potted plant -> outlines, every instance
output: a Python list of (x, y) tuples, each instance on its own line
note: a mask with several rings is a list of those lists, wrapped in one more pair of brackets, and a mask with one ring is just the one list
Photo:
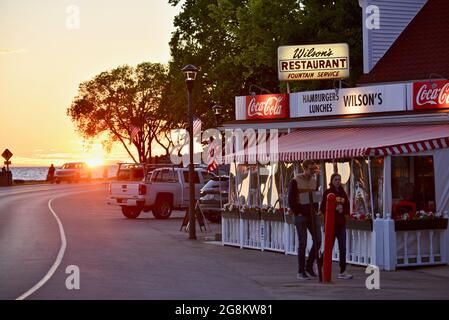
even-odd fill
[(398, 231), (424, 230), (441, 229), (447, 229), (448, 219), (443, 217), (441, 213), (425, 212), (424, 209), (416, 212), (412, 219), (408, 213), (402, 214), (399, 218), (395, 220), (395, 230)]
[(348, 218), (346, 220), (346, 226), (348, 229), (359, 230), (363, 230), (372, 231), (373, 229), (373, 224), (372, 215), (370, 214), (353, 214)]
[(222, 213), (223, 217), (232, 218), (240, 218), (240, 213), (238, 207), (231, 203), (228, 203), (223, 205)]
[(262, 220), (269, 221), (278, 221), (283, 222), (284, 220), (284, 213), (283, 209), (278, 208), (280, 209), (275, 208), (272, 206), (266, 206), (261, 209), (261, 216)]
[(241, 216), (242, 219), (247, 220), (260, 220), (260, 210), (258, 207), (254, 206), (243, 205), (240, 210)]

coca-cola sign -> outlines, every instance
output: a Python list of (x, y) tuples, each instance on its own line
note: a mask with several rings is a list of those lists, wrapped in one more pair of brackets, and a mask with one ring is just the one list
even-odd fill
[(270, 119), (289, 118), (289, 98), (288, 94), (266, 94), (268, 95), (246, 96), (246, 119)]
[(449, 108), (449, 81), (445, 80), (438, 81), (433, 81), (417, 82), (413, 84), (413, 108), (416, 110), (430, 109)]

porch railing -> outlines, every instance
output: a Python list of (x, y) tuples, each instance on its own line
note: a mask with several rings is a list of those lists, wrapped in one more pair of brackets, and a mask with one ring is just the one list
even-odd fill
[[(395, 220), (378, 218), (373, 221), (370, 229), (364, 228), (358, 229), (347, 225), (347, 234), (346, 245), (347, 249), (346, 258), (347, 263), (364, 266), (371, 265), (376, 265), (382, 270), (394, 270), (399, 267), (432, 265), (449, 263), (449, 231), (446, 222), (446, 228), (423, 230), (395, 230)], [(286, 221), (266, 221), (262, 219), (256, 220), (244, 219), (222, 215), (222, 244), (244, 248), (273, 251), (293, 255), (297, 255), (298, 245), (296, 230), (291, 218)], [(335, 241), (332, 256), (333, 261), (339, 261), (338, 241)], [(310, 234), (308, 234), (308, 245), (306, 253), (310, 250), (312, 242)]]

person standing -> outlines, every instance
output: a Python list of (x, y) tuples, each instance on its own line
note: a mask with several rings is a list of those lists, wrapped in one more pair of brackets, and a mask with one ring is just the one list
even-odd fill
[(326, 202), (328, 194), (332, 193), (336, 195), (336, 200), (334, 232), (334, 243), (337, 238), (339, 250), (339, 260), (340, 272), (337, 278), (348, 280), (354, 277), (346, 272), (346, 220), (345, 216), (349, 216), (350, 206), (348, 197), (341, 184), (341, 176), (337, 173), (333, 173), (331, 176), (329, 187), (323, 194), (323, 199), (321, 203), (320, 211), (324, 216), (326, 213)]
[[(297, 278), (301, 280), (310, 280), (310, 277), (317, 277), (312, 267), (316, 258), (316, 253), (321, 246), (321, 231), (319, 218), (315, 213), (312, 217), (311, 211), (318, 212), (318, 203), (309, 204), (309, 193), (317, 190), (318, 185), (314, 173), (316, 169), (315, 163), (310, 160), (306, 160), (302, 163), (303, 173), (296, 176), (290, 181), (288, 189), (288, 204), (295, 217), (294, 219), (298, 237), (298, 271)], [(307, 244), (307, 229), (311, 233), (313, 242), (306, 265), (305, 255)], [(307, 204), (300, 204), (300, 194), (304, 192), (307, 196)], [(312, 225), (312, 219), (315, 219), (315, 232), (313, 232)]]
[(49, 180), (52, 184), (54, 182), (54, 178), (55, 168), (53, 164), (52, 163), (48, 170), (47, 179), (48, 182)]

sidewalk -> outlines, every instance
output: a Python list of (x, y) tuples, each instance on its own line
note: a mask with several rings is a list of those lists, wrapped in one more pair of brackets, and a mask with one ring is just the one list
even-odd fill
[[(320, 284), (318, 280), (302, 281), (296, 279), (297, 257), (284, 254), (226, 246), (222, 246), (220, 241), (206, 241), (214, 237), (215, 233), (221, 233), (221, 225), (210, 224), (211, 233), (201, 233), (197, 227), (198, 242), (189, 242), (189, 246), (204, 248), (200, 252), (219, 263), (223, 274), (230, 272), (255, 283), (262, 291), (275, 299), (343, 299), (347, 300), (368, 299), (449, 299), (449, 266), (441, 266), (407, 269), (400, 269), (396, 271), (380, 271), (380, 290), (367, 290), (365, 283), (367, 278), (370, 274), (365, 274), (365, 267), (348, 265), (348, 272), (355, 277), (351, 280), (343, 280), (337, 279), (338, 270), (338, 263), (333, 263), (333, 269), (332, 284)], [(188, 235), (183, 232), (179, 232), (175, 237), (181, 240)], [(231, 292), (227, 293), (223, 292), (224, 296), (233, 296)]]

